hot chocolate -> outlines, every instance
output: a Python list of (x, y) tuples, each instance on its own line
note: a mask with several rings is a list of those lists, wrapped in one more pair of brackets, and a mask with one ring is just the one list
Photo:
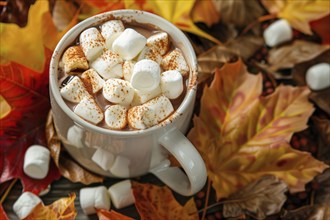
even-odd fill
[(189, 68), (180, 49), (173, 44), (169, 35), (165, 32), (152, 27), (141, 26), (131, 23), (125, 23), (120, 20), (110, 20), (98, 26), (88, 28), (81, 32), (78, 38), (63, 53), (59, 69), (59, 78), (60, 92), (66, 103), (78, 116), (95, 125), (114, 130), (132, 130), (149, 128), (160, 123), (171, 115), (179, 106), (185, 96), (186, 84), (189, 74)]

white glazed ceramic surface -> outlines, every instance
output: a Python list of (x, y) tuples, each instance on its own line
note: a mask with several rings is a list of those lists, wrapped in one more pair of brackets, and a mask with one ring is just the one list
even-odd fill
[[(133, 10), (118, 10), (94, 16), (81, 22), (66, 33), (57, 46), (53, 54), (50, 66), (50, 93), (52, 110), (54, 119), (55, 127), (67, 151), (84, 167), (96, 173), (106, 176), (113, 177), (126, 178), (140, 176), (150, 172), (154, 174), (175, 191), (183, 195), (191, 195), (199, 191), (204, 185), (206, 181), (206, 171), (204, 162), (194, 147), (183, 134), (187, 131), (192, 115), (196, 93), (197, 65), (196, 57), (193, 49), (189, 41), (182, 32), (169, 22), (162, 18), (153, 14), (145, 12)], [(59, 92), (58, 77), (57, 73), (59, 60), (64, 51), (77, 37), (82, 31), (88, 27), (97, 25), (109, 19), (120, 19), (128, 22), (133, 21), (140, 23), (151, 24), (166, 32), (171, 36), (171, 40), (181, 49), (191, 70), (188, 84), (187, 93), (182, 103), (173, 115), (159, 125), (144, 130), (132, 131), (118, 131), (110, 130), (96, 126), (85, 121), (71, 111), (62, 98)], [(105, 171), (91, 159), (97, 148), (102, 149), (113, 155), (113, 159), (111, 167), (109, 171)], [(174, 167), (170, 167), (170, 163), (167, 159), (169, 152), (175, 156), (182, 166), (185, 172), (178, 168)]]

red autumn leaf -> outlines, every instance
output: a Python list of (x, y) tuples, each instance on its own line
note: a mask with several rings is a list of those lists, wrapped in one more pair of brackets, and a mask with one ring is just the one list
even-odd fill
[(1, 204), (0, 205), (0, 219), (3, 220), (9, 220), (9, 219), (6, 214)]
[(195, 220), (199, 219), (197, 212), (196, 206), (193, 198), (191, 198), (183, 207), (177, 202), (170, 189), (166, 186), (162, 187), (151, 184), (143, 184), (136, 182), (132, 183), (133, 188), (133, 192), (135, 199), (135, 205), (142, 220), (159, 219), (169, 220), (173, 219), (180, 220)]
[(109, 211), (110, 210), (101, 209), (97, 209), (97, 215), (99, 219), (100, 220), (134, 220), (134, 219), (121, 214), (113, 210)]
[(320, 19), (310, 22), (310, 25), (313, 31), (314, 31), (321, 37), (323, 45), (324, 44), (330, 44), (330, 33), (329, 29), (330, 17), (330, 13), (329, 15)]
[(46, 145), (45, 135), (44, 131), (47, 114), (50, 108), (48, 92), (48, 70), (50, 58), (50, 51), (46, 51), (47, 60), (44, 73), (39, 73), (21, 65), (13, 62), (8, 65), (0, 65), (0, 94), (8, 103), (11, 107), (11, 111), (4, 117), (0, 119), (0, 183), (16, 178), (20, 179), (23, 185), (24, 191), (30, 191), (37, 194), (48, 186), (52, 181), (60, 178), (60, 175), (53, 161), (51, 161), (48, 176), (42, 180), (33, 179), (24, 174), (23, 169), (24, 156), (26, 151), (29, 146), (35, 144)]

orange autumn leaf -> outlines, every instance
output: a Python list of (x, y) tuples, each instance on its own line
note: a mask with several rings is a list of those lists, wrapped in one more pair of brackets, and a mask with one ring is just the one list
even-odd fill
[(213, 25), (214, 24), (218, 23), (220, 16), (212, 0), (196, 0), (195, 4), (192, 11), (192, 18), (194, 22), (203, 22), (209, 26), (209, 27)]
[(152, 0), (142, 0), (144, 1), (138, 0), (133, 1), (131, 0), (125, 0), (125, 8), (129, 9), (133, 9), (144, 10), (158, 15), (173, 23), (175, 25), (182, 30), (192, 33), (205, 38), (214, 42), (218, 44), (221, 44), (218, 39), (215, 38), (198, 28), (194, 23), (191, 16), (192, 11), (196, 0), (176, 1)]
[(322, 172), (327, 166), (323, 163), (313, 158), (309, 153), (293, 150), (288, 143), (293, 133), (305, 129), (307, 121), (313, 110), (313, 106), (308, 100), (309, 90), (305, 87), (279, 86), (274, 93), (266, 97), (261, 97), (262, 85), (262, 74), (254, 75), (248, 73), (243, 63), (239, 60), (235, 63), (226, 63), (222, 69), (216, 71), (214, 79), (210, 87), (205, 87), (201, 102), (200, 116), (194, 116), (194, 127), (187, 136), (200, 152), (207, 166), (208, 176), (212, 182), (218, 199), (227, 197), (253, 181), (267, 174), (275, 175), (287, 183), (291, 192), (304, 191), (304, 185), (316, 175)]
[(317, 20), (328, 15), (330, 12), (330, 1), (326, 0), (271, 0), (273, 1), (265, 0), (261, 0), (262, 3), (268, 11), (272, 14), (276, 14), (280, 18), (286, 19), (290, 24), (294, 28), (306, 34), (312, 35), (311, 28), (309, 22), (312, 21)]
[(41, 203), (33, 209), (33, 211), (23, 220), (33, 220), (37, 219), (50, 220), (74, 220), (77, 214), (76, 209), (75, 211), (74, 201), (77, 195), (73, 194), (68, 197), (59, 199), (50, 205), (49, 206), (45, 206)]
[(113, 210), (109, 211), (110, 210), (101, 209), (97, 209), (96, 215), (97, 214), (99, 220), (133, 220), (135, 219), (126, 216)]
[(162, 187), (150, 184), (143, 184), (134, 182), (132, 183), (134, 198), (135, 196), (135, 205), (142, 220), (159, 219), (193, 220), (198, 220), (199, 218), (194, 200), (191, 198), (183, 207), (177, 202), (170, 189), (166, 186)]

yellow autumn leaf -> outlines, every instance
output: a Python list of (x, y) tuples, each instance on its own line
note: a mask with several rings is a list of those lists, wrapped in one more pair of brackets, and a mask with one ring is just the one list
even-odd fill
[(28, 22), (26, 27), (22, 28), (15, 24), (8, 24), (0, 23), (0, 40), (1, 44), (0, 51), (0, 64), (4, 64), (13, 61), (17, 63), (21, 64), (35, 71), (39, 72), (43, 71), (45, 59), (44, 52), (42, 29), (42, 17), (44, 13), (49, 13), (48, 10), (49, 10), (48, 1), (39, 0), (35, 2), (35, 4), (31, 6), (28, 17)]
[(214, 24), (218, 23), (220, 16), (212, 0), (196, 0), (196, 2), (193, 8), (192, 14), (192, 18), (194, 22), (202, 22), (208, 25), (209, 27), (213, 25)]
[(308, 153), (293, 150), (288, 143), (293, 133), (305, 129), (307, 121), (313, 110), (313, 106), (308, 100), (309, 90), (305, 87), (279, 86), (271, 96), (261, 97), (262, 85), (262, 74), (254, 75), (248, 73), (243, 63), (239, 60), (235, 63), (226, 63), (222, 69), (216, 71), (214, 79), (210, 87), (205, 87), (201, 102), (200, 116), (194, 116), (194, 126), (188, 135), (189, 138), (201, 154), (207, 166), (208, 176), (212, 182), (218, 199), (229, 196), (249, 183), (267, 174), (275, 175), (287, 183), (291, 192), (304, 190), (304, 185), (316, 175), (325, 169), (327, 165), (315, 159)]
[(261, 0), (262, 4), (267, 8), (270, 13), (275, 14), (280, 18), (286, 19), (290, 24), (294, 28), (306, 34), (312, 35), (312, 32), (309, 23), (311, 21), (317, 20), (324, 17), (330, 13), (330, 0), (271, 0), (273, 1), (265, 0)]
[(182, 30), (195, 34), (210, 40), (218, 44), (221, 44), (221, 42), (215, 38), (198, 28), (194, 23), (191, 16), (192, 11), (196, 0), (175, 1), (157, 0), (134, 1), (130, 0), (125, 0), (125, 8), (130, 9), (135, 9), (148, 11), (156, 14), (166, 19), (171, 22), (175, 25)]
[(76, 209), (75, 211), (74, 201), (77, 195), (73, 194), (68, 197), (57, 200), (50, 205), (46, 206), (45, 206), (41, 203), (35, 207), (32, 211), (24, 220), (34, 220), (38, 219), (49, 220), (74, 220), (77, 214)]
[(7, 116), (11, 111), (11, 107), (4, 97), (1, 94), (0, 96), (0, 119), (1, 119)]

